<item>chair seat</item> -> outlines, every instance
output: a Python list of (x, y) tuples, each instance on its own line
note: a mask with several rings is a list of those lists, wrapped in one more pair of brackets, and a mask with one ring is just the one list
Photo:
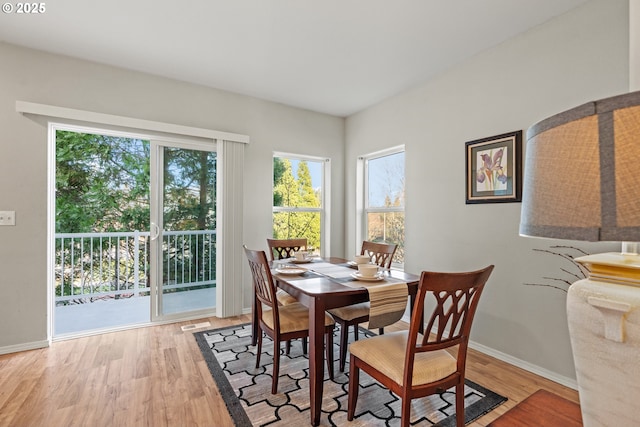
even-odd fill
[[(398, 384), (403, 385), (404, 364), (406, 355), (408, 331), (399, 331), (354, 342), (349, 345), (349, 350), (352, 355), (371, 365)], [(413, 386), (425, 384), (439, 380), (455, 372), (457, 368), (456, 359), (444, 350), (416, 354), (413, 375)], [(422, 341), (422, 336), (418, 333), (418, 342)]]
[[(309, 309), (301, 303), (297, 302), (296, 303), (280, 306), (278, 310), (280, 321), (280, 333), (286, 333), (309, 330)], [(268, 310), (263, 310), (263, 321), (270, 329), (274, 329), (273, 316), (270, 309)], [(335, 324), (333, 318), (327, 314), (325, 314), (325, 326), (330, 326)]]
[(278, 301), (280, 305), (287, 305), (299, 302), (297, 300), (297, 299), (292, 296), (285, 291), (281, 289), (278, 289), (276, 293), (276, 298)]
[(363, 303), (355, 304), (348, 306), (328, 310), (329, 313), (337, 317), (346, 321), (351, 321), (351, 320), (369, 315), (370, 305), (369, 301)]

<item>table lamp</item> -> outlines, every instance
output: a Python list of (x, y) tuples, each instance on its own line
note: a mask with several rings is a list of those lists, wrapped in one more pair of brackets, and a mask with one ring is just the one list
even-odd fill
[(520, 235), (572, 240), (623, 242), (621, 252), (590, 255), (575, 259), (589, 269), (589, 277), (574, 283), (569, 287), (567, 298), (567, 314), (584, 426), (629, 426), (638, 424), (637, 410), (640, 400), (640, 258), (638, 254), (640, 235), (640, 91), (584, 104), (546, 119), (528, 128), (520, 229)]

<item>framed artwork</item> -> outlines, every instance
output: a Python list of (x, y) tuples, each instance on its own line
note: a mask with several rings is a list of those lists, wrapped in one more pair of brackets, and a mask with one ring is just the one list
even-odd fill
[(508, 202), (520, 202), (522, 189), (522, 137), (523, 131), (512, 132), (467, 142), (465, 143), (466, 153), (466, 204)]

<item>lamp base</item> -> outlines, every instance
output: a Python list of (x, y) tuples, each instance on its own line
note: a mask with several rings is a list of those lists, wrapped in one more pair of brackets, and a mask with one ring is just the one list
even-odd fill
[(609, 253), (588, 256), (575, 259), (591, 270), (590, 278), (576, 282), (570, 286), (567, 298), (567, 315), (577, 378), (584, 427), (605, 426), (633, 426), (638, 424), (637, 406), (640, 399), (640, 309), (640, 256)]
[(624, 284), (640, 287), (640, 255), (629, 253), (602, 253), (577, 258), (574, 260), (584, 265), (590, 271), (589, 278), (613, 283)]

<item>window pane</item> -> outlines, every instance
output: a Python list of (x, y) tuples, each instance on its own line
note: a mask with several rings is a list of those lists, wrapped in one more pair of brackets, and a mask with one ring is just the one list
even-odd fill
[(277, 239), (307, 238), (308, 246), (312, 247), (315, 251), (319, 251), (320, 247), (320, 212), (274, 212), (273, 219), (274, 228), (273, 237)]
[(368, 207), (387, 207), (391, 206), (404, 207), (405, 169), (405, 152), (400, 152), (394, 154), (369, 160), (367, 165), (368, 173)]
[(403, 264), (404, 260), (404, 212), (371, 212), (367, 214), (367, 227), (368, 233), (367, 240), (375, 242), (393, 243), (398, 245), (396, 252), (394, 256), (393, 262)]
[(309, 207), (320, 208), (322, 203), (322, 180), (323, 162), (319, 161), (302, 160), (274, 157), (274, 183), (273, 206), (280, 207)]

